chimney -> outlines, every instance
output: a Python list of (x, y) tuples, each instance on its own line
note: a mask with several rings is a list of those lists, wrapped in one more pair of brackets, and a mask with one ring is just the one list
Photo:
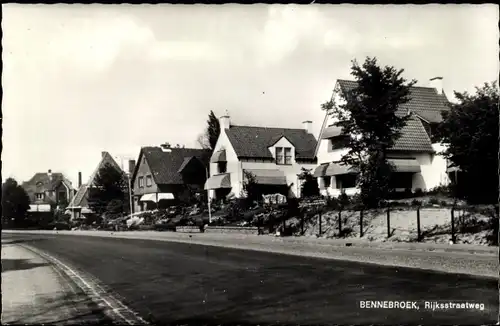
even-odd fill
[(220, 125), (221, 130), (222, 129), (229, 129), (230, 127), (230, 117), (228, 112), (226, 109), (226, 113), (223, 117), (222, 115), (219, 119)]
[(170, 144), (171, 143), (165, 143), (160, 145), (162, 151), (165, 152), (172, 152), (172, 148)]
[(307, 133), (312, 134), (312, 121), (308, 120), (302, 122), (304, 130), (306, 130)]
[(78, 188), (80, 188), (82, 184), (82, 173), (80, 172), (78, 172)]
[(436, 89), (438, 94), (443, 94), (443, 77), (435, 77), (430, 79), (430, 87), (431, 87)]
[(129, 160), (129, 165), (128, 163), (129, 167), (128, 166), (129, 170), (130, 175), (131, 174), (133, 173), (135, 168), (136, 162), (135, 160)]
[(48, 173), (49, 180), (52, 181), (52, 171), (53, 170), (49, 169), (47, 175)]
[(104, 158), (107, 152), (106, 151), (102, 151), (101, 153), (101, 157)]

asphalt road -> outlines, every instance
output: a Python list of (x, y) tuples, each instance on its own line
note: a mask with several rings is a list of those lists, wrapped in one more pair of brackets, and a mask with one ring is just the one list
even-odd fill
[[(467, 325), (496, 323), (498, 315), (498, 282), (493, 279), (449, 274), (404, 268), (388, 267), (344, 261), (336, 261), (234, 249), (158, 241), (59, 235), (21, 235), (3, 234), (4, 239), (12, 239), (45, 251), (93, 276), (122, 298), (125, 304), (140, 314), (144, 319), (163, 324), (288, 324), (314, 325), (343, 324), (462, 324)], [(394, 309), (360, 309), (360, 301), (377, 300), (418, 301), (420, 310)], [(484, 303), (484, 310), (470, 309), (460, 309), (433, 311), (425, 309), (424, 301)]]

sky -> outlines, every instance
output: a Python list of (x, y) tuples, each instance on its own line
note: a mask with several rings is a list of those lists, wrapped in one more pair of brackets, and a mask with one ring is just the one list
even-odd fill
[(157, 146), (165, 142), (199, 148), (197, 137), (203, 133), (210, 109), (219, 117), (228, 111), (233, 124), (275, 127), (301, 128), (303, 120), (312, 120), (314, 132), (317, 137), (325, 115), (320, 106), (330, 98), (337, 79), (350, 79), (351, 60), (363, 61), (368, 56), (377, 58), (380, 64), (405, 69), (404, 75), (408, 80), (417, 79), (420, 86), (427, 86), (430, 78), (442, 75), (444, 91), (451, 96), (455, 90), (474, 92), (474, 87), (497, 79), (499, 73), (498, 46), (498, 5), (265, 5), (78, 5), (33, 5), (3, 4), (3, 48), (2, 101), (3, 122), (2, 180), (12, 176), (19, 181), (28, 180), (35, 172), (62, 172), (76, 185), (79, 170), (85, 182), (96, 167), (104, 150), (110, 152), (120, 164), (137, 157), (142, 146)]

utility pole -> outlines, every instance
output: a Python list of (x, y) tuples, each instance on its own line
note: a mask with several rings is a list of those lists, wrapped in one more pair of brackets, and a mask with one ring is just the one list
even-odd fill
[(131, 172), (129, 171), (125, 171), (124, 168), (123, 160), (124, 158), (123, 156), (119, 156), (120, 160), (120, 163), (122, 171), (125, 172), (126, 175), (128, 180), (128, 188), (129, 206), (129, 210), (131, 216), (133, 213), (133, 208), (132, 191), (131, 176)]
[[(207, 189), (207, 201), (209, 217), (209, 224), (210, 224), (212, 219), (211, 216), (211, 209), (210, 192), (209, 194), (210, 189)], [(210, 176), (209, 175), (208, 167), (206, 167), (206, 182), (207, 182)]]

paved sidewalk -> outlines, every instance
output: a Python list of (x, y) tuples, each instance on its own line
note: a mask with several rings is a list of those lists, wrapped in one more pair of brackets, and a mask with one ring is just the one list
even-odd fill
[(2, 265), (2, 309), (1, 324), (41, 324), (45, 323), (56, 324), (84, 324), (105, 320), (104, 316), (99, 310), (63, 273), (39, 256), (21, 246), (2, 243), (1, 261)]

